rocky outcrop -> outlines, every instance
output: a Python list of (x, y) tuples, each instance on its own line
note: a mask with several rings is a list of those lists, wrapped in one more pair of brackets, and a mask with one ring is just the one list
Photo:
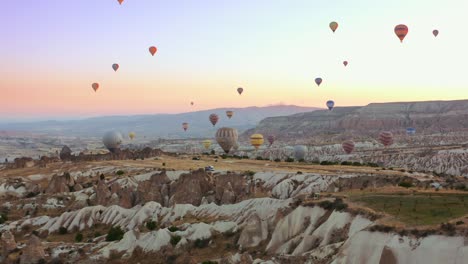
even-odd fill
[(256, 214), (252, 214), (243, 225), (243, 228), (240, 236), (238, 242), (237, 242), (241, 249), (249, 248), (258, 246), (262, 242), (266, 240), (268, 236), (268, 225), (267, 221), (263, 220)]
[(70, 175), (69, 173), (65, 173), (62, 175), (55, 175), (52, 177), (46, 190), (46, 193), (52, 194), (57, 193), (62, 193), (66, 192), (75, 191), (74, 188), (76, 184), (74, 179)]
[(23, 250), (22, 254), (20, 258), (20, 264), (35, 264), (44, 259), (45, 258), (45, 254), (44, 249), (41, 242), (39, 238), (34, 235), (31, 235), (31, 236), (26, 244), (25, 248)]
[(72, 153), (71, 149), (67, 146), (63, 146), (63, 148), (61, 150), (59, 155), (61, 160), (64, 161), (71, 160), (72, 154)]
[(2, 256), (4, 257), (8, 256), (10, 252), (11, 252), (17, 248), (17, 246), (14, 235), (8, 230), (1, 233), (1, 235), (0, 242), (2, 250)]
[(171, 197), (169, 203), (170, 206), (177, 204), (191, 204), (196, 206), (200, 205), (203, 197), (208, 195), (208, 192), (213, 190), (213, 186), (210, 182), (209, 178), (203, 169), (201, 169), (188, 174), (182, 174), (176, 184), (171, 185)]
[(110, 199), (112, 195), (112, 194), (104, 179), (100, 179), (98, 182), (97, 186), (94, 187), (94, 191), (96, 195), (95, 201), (95, 204), (100, 205), (107, 205), (111, 202)]
[(157, 173), (152, 175), (148, 181), (140, 182), (137, 188), (137, 199), (138, 203), (142, 203), (146, 202), (153, 201), (157, 202), (163, 205), (167, 205), (170, 180), (167, 175), (165, 171), (160, 172), (162, 173)]

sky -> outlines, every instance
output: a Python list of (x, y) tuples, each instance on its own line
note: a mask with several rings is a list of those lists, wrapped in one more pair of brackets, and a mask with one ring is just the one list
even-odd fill
[[(467, 18), (468, 0), (397, 0), (387, 1), (365, 0), (237, 0), (184, 0), (125, 0), (121, 6), (116, 0), (4, 0), (0, 9), (0, 121), (51, 118), (76, 118), (106, 115), (122, 115), (187, 112), (220, 107), (237, 107), (288, 104), (325, 108), (325, 102), (331, 99), (339, 106), (364, 105), (375, 102), (444, 100), (468, 99), (467, 47), (468, 43)], [(410, 31), (402, 44), (393, 32), (396, 24), (406, 24)], [(339, 23), (339, 29), (333, 34), (329, 27), (331, 20)], [(159, 47), (155, 57), (150, 55), (148, 48), (153, 45)], [(101, 88), (95, 93), (90, 86), (96, 81)], [(324, 78), (319, 88), (313, 81), (318, 77)], [(244, 87), (244, 92), (240, 97), (235, 90), (239, 87)], [(121, 67), (115, 73), (111, 66), (117, 62)], [(436, 39), (432, 34), (433, 29), (438, 29), (440, 33)], [(345, 60), (349, 61), (347, 68), (341, 63)]]

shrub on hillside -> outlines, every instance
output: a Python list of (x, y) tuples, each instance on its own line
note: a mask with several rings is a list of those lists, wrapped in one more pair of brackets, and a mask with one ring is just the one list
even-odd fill
[(146, 222), (146, 227), (149, 231), (150, 229), (151, 231), (156, 229), (157, 227), (157, 223), (154, 221), (150, 221)]
[(118, 227), (111, 227), (106, 237), (106, 241), (118, 241), (122, 239), (124, 235), (124, 231), (119, 227), (121, 226), (116, 226)]

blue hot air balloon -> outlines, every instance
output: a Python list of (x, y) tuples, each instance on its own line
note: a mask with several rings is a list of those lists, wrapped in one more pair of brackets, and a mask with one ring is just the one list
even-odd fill
[(331, 110), (333, 109), (335, 104), (334, 101), (330, 100), (326, 102), (326, 105), (330, 111)]
[(406, 133), (409, 135), (414, 135), (416, 133), (416, 129), (411, 127), (410, 127), (406, 129)]

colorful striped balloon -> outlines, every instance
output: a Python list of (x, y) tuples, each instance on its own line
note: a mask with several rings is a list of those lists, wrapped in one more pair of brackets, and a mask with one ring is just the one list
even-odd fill
[(211, 122), (213, 126), (215, 126), (219, 119), (218, 115), (216, 114), (211, 114), (209, 117), (209, 121)]
[(250, 138), (250, 142), (252, 146), (254, 146), (256, 150), (264, 143), (264, 140), (263, 135), (259, 134), (253, 134)]
[(408, 27), (406, 25), (402, 24), (398, 25), (397, 25), (394, 30), (395, 33), (402, 43), (408, 32)]
[(384, 131), (379, 134), (379, 141), (386, 147), (387, 147), (393, 144), (393, 134), (389, 131)]
[(352, 153), (355, 147), (355, 143), (351, 140), (347, 140), (342, 143), (342, 147), (344, 151), (348, 154)]
[(237, 144), (238, 134), (237, 130), (233, 128), (230, 128), (225, 127), (218, 129), (215, 136), (217, 142), (224, 151), (225, 153), (229, 153), (229, 152), (234, 145)]

